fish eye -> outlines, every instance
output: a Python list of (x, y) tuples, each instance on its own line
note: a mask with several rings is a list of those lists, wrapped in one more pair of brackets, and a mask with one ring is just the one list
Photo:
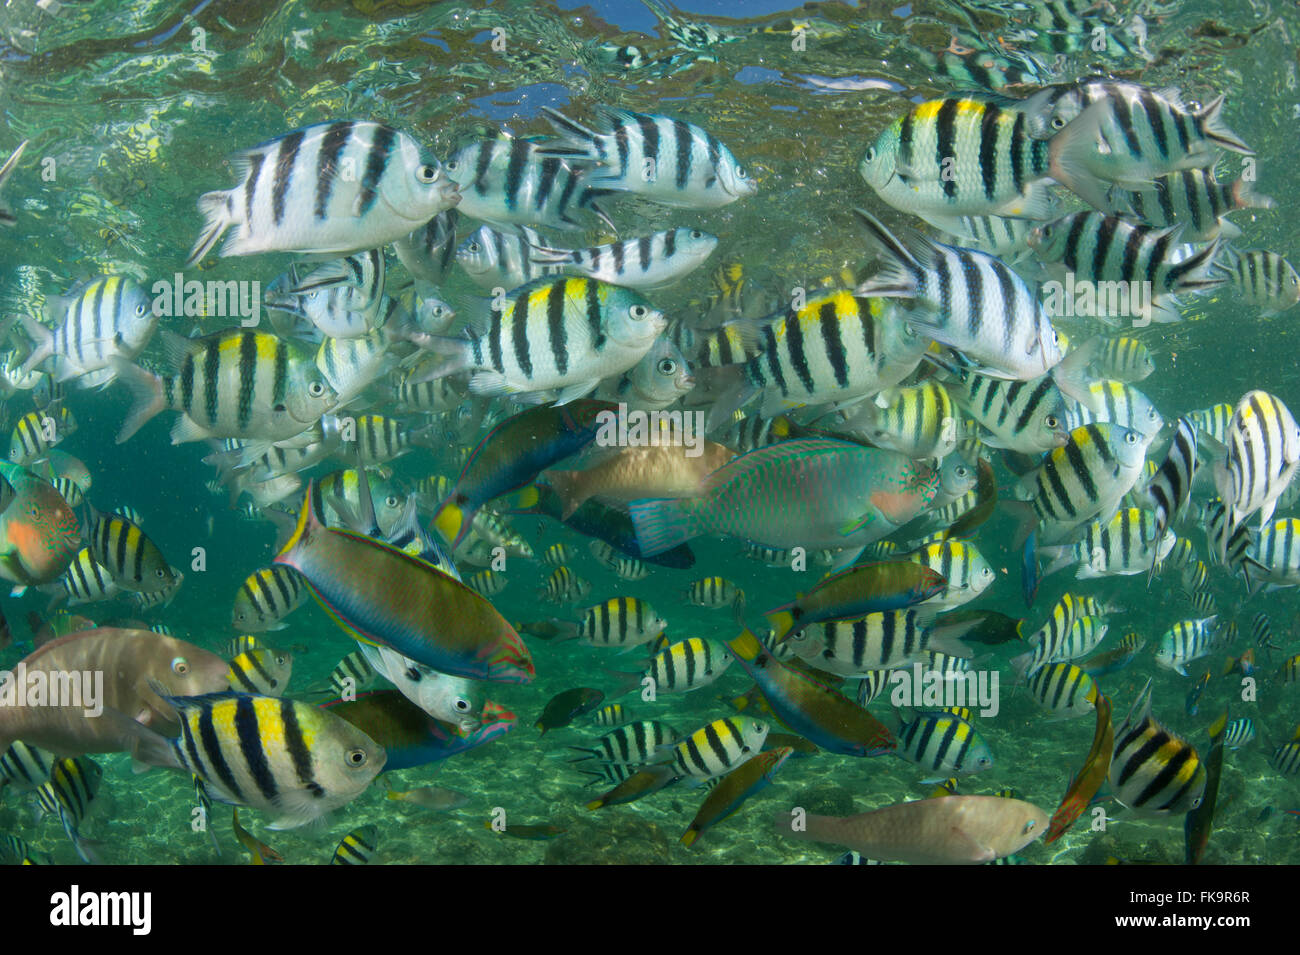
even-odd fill
[(476, 242), (470, 242), (467, 247), (468, 251), (473, 254), (477, 254), (480, 250), (480, 245)]
[(633, 319), (640, 320), (646, 318), (649, 312), (649, 310), (643, 305), (638, 304), (632, 306), (629, 310), (629, 314)]
[(136, 306), (135, 311), (136, 315), (141, 316), (146, 315), (147, 307), (142, 303)]
[(446, 168), (450, 171), (455, 171), (459, 166), (459, 161), (455, 160), (450, 160), (445, 164)]
[(1048, 415), (1045, 419), (1045, 423), (1048, 428), (1054, 429), (1059, 426), (1059, 419), (1054, 415)]
[(325, 385), (321, 382), (317, 380), (314, 380), (308, 384), (308, 392), (311, 397), (316, 398), (322, 397), (325, 393)]
[(162, 568), (158, 568), (155, 572), (156, 576), (160, 579), (165, 579), (167, 575), (166, 571)]
[(182, 676), (187, 674), (190, 669), (188, 662), (185, 657), (176, 657), (171, 662), (171, 668), (174, 673)]
[(1136, 444), (1138, 439), (1136, 433), (1130, 431), (1130, 432), (1125, 435), (1125, 440), (1127, 444), (1131, 445)]
[(441, 175), (441, 169), (435, 166), (427, 165), (423, 165), (417, 171), (417, 178), (424, 183), (431, 183), (436, 181)]
[(737, 166), (735, 171), (737, 178), (742, 179), (748, 178), (747, 174), (743, 167)]
[(360, 767), (365, 765), (368, 758), (366, 752), (362, 749), (355, 749), (347, 752), (346, 757), (349, 764), (354, 767)]
[(1058, 114), (1052, 117), (1051, 126), (1055, 129), (1062, 129), (1066, 124), (1064, 117)]
[(462, 698), (456, 700), (455, 705), (456, 709), (462, 712), (467, 712), (470, 708), (470, 702)]
[(696, 239), (702, 238), (703, 233), (698, 230), (692, 230), (690, 233), (690, 237)]
[(388, 495), (385, 499), (385, 504), (391, 508), (396, 508), (400, 501), (396, 495)]
[(276, 663), (280, 665), (284, 665), (287, 661), (287, 657), (284, 655), (278, 655), (276, 658)]
[(1029, 834), (1035, 830), (1037, 825), (1036, 820), (1031, 819), (1026, 822), (1024, 830), (1024, 834)]
[(1039, 227), (1039, 231), (1042, 238), (1047, 239), (1051, 237), (1053, 231), (1053, 227), (1049, 225), (1044, 225)]
[(676, 360), (669, 358), (664, 358), (657, 364), (657, 369), (661, 375), (672, 375), (676, 370)]
[(865, 153), (864, 160), (869, 163), (874, 161), (875, 155), (875, 151), (874, 146), (868, 148)]

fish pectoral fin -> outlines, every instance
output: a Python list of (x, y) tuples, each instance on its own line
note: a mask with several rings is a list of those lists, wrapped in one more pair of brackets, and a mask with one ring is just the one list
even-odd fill
[(950, 829), (950, 834), (954, 842), (962, 846), (964, 852), (968, 852), (972, 861), (979, 863), (990, 862), (997, 858), (997, 853), (991, 848), (978, 842), (959, 827), (955, 826)]
[(862, 529), (869, 525), (875, 518), (875, 512), (870, 510), (863, 513), (860, 517), (851, 520), (845, 523), (838, 529), (838, 533), (842, 536), (849, 536), (857, 531)]

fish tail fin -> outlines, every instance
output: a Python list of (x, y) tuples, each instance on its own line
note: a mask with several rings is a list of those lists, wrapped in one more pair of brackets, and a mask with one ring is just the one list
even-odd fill
[(546, 475), (547, 481), (559, 496), (564, 504), (561, 514), (561, 520), (568, 519), (588, 497), (582, 487), (582, 471), (547, 471)]
[(1097, 151), (1106, 110), (1111, 107), (1104, 101), (1091, 105), (1053, 137), (1049, 145), (1049, 168), (1052, 178), (1098, 209), (1109, 210), (1108, 185), (1088, 170), (1088, 161)]
[(538, 146), (536, 151), (538, 155), (578, 158), (599, 159), (599, 154), (595, 147), (598, 134), (554, 109), (542, 106), (542, 114), (555, 129), (561, 138), (559, 143)]
[(294, 529), (272, 562), (293, 566), (291, 561), (294, 556), (310, 543), (312, 533), (324, 526), (322, 497), (319, 484), (313, 479), (308, 484)]
[(464, 507), (468, 502), (464, 495), (456, 494), (445, 500), (431, 519), (430, 528), (441, 534), (454, 550), (468, 533), (470, 529), (475, 510)]
[(1234, 208), (1245, 208), (1268, 209), (1275, 208), (1277, 204), (1272, 197), (1258, 193), (1254, 189), (1254, 184), (1243, 177), (1233, 182), (1230, 188), (1230, 197)]
[(118, 356), (112, 356), (110, 363), (119, 380), (125, 383), (132, 393), (133, 403), (116, 438), (116, 444), (126, 443), (145, 423), (167, 408), (162, 378)]
[(854, 209), (857, 217), (866, 230), (871, 241), (884, 260), (877, 272), (857, 289), (857, 293), (879, 296), (910, 296), (916, 291), (917, 277), (923, 270), (915, 255), (873, 216), (864, 210)]
[(197, 201), (198, 209), (205, 219), (203, 229), (186, 262), (186, 268), (193, 267), (209, 253), (223, 234), (234, 221), (230, 211), (232, 199), (230, 191), (216, 191), (202, 194)]
[(773, 639), (775, 643), (781, 643), (794, 628), (795, 622), (795, 616), (791, 605), (786, 608), (779, 608), (764, 615), (774, 632)]
[(1226, 277), (1211, 272), (1222, 245), (1222, 239), (1217, 239), (1209, 245), (1171, 268), (1167, 280), (1168, 290), (1174, 294), (1207, 290), (1221, 285), (1226, 281)]
[(36, 367), (52, 355), (54, 350), (54, 336), (52, 331), (43, 325), (30, 315), (21, 315), (19, 318), (27, 335), (32, 340), (34, 348), (19, 370), (19, 375), (24, 376), (28, 374)]
[(1196, 116), (1202, 132), (1208, 139), (1225, 149), (1245, 155), (1254, 155), (1255, 151), (1242, 141), (1226, 124), (1220, 115), (1226, 98), (1222, 93), (1217, 98), (1206, 105)]
[(1013, 658), (1009, 662), (1016, 676), (1016, 683), (1020, 684), (1024, 682), (1031, 666), (1033, 655), (1032, 653), (1026, 653)]
[(700, 534), (693, 509), (686, 503), (690, 499), (657, 499), (637, 501), (630, 505), (630, 513), (642, 557), (652, 557), (685, 543)]
[(1092, 378), (1089, 372), (1089, 367), (1098, 356), (1104, 344), (1104, 340), (1098, 336), (1090, 339), (1073, 348), (1051, 371), (1052, 379), (1063, 394), (1085, 405), (1096, 414), (1102, 411), (1101, 402), (1091, 391)]
[(727, 646), (737, 658), (746, 662), (751, 662), (758, 658), (764, 651), (762, 643), (753, 632), (746, 627), (739, 635), (727, 642)]

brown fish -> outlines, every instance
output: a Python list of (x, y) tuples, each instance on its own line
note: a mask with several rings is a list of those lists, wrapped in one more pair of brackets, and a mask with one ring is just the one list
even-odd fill
[(16, 583), (20, 588), (50, 582), (61, 576), (71, 563), (80, 547), (81, 535), (76, 515), (54, 488), (25, 469), (0, 461), (0, 475), (14, 488), (15, 496), (0, 514), (0, 578)]
[(805, 828), (794, 828), (798, 818), (784, 811), (775, 818), (777, 834), (844, 846), (872, 859), (920, 864), (980, 864), (1011, 855), (1043, 835), (1048, 828), (1048, 814), (1038, 807), (1025, 801), (991, 796), (956, 795), (891, 805), (866, 813), (845, 817), (807, 815)]
[[(103, 628), (63, 636), (40, 647), (13, 667), (13, 681), (20, 697), (37, 681), (49, 684), (51, 704), (57, 687), (68, 687), (67, 675), (88, 672), (102, 678), (102, 684), (85, 688), (97, 695), (96, 699), (81, 698), (76, 705), (17, 705), (9, 694), (0, 694), (0, 753), (17, 739), (64, 756), (134, 750), (139, 734), (133, 720), (168, 736), (179, 732), (174, 711), (149, 688), (149, 680), (156, 680), (179, 697), (226, 691), (228, 663), (212, 653), (187, 642), (150, 631)], [(102, 716), (87, 716), (102, 704)]]
[(699, 492), (701, 482), (711, 473), (729, 462), (735, 455), (729, 448), (704, 440), (699, 455), (688, 454), (692, 449), (681, 444), (652, 447), (628, 447), (590, 468), (580, 471), (549, 471), (543, 476), (564, 502), (562, 519), (567, 519), (590, 497), (625, 502), (646, 498), (660, 499), (692, 496)]

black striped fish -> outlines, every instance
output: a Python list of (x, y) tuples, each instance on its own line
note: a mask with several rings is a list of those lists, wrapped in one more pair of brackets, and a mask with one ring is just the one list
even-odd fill
[(496, 596), (504, 590), (507, 582), (504, 574), (489, 569), (471, 575), (463, 582), (482, 596), (489, 598)]
[(1220, 445), (1226, 444), (1228, 428), (1231, 422), (1235, 410), (1233, 405), (1225, 402), (1216, 404), (1207, 408), (1192, 412), (1188, 417), (1199, 431)]
[(1291, 482), (1300, 466), (1300, 428), (1288, 408), (1281, 400), (1266, 392), (1255, 390), (1244, 395), (1237, 404), (1226, 435), (1227, 455), (1214, 463), (1214, 480), (1227, 511), (1224, 531), (1217, 541), (1217, 553), (1220, 560), (1224, 559), (1228, 542), (1238, 527), (1255, 512), (1259, 510), (1261, 529), (1270, 521), (1278, 498)]
[(60, 407), (51, 411), (32, 411), (21, 417), (12, 431), (8, 459), (12, 464), (29, 465), (46, 459), (52, 449), (77, 430), (78, 424), (71, 411), (66, 408)]
[(767, 418), (789, 406), (823, 403), (873, 395), (900, 383), (918, 366), (929, 344), (900, 319), (897, 305), (886, 298), (857, 295), (844, 290), (812, 297), (800, 308), (787, 310), (783, 316), (761, 327), (758, 353), (744, 363), (745, 397), (758, 392), (764, 397), (760, 413)]
[(79, 829), (86, 818), (99, 790), (103, 774), (102, 768), (93, 760), (85, 756), (61, 759), (52, 766), (49, 779), (36, 789), (37, 804), (45, 813), (57, 816), (82, 861), (89, 863), (98, 861), (80, 835)]
[(1240, 229), (1223, 217), (1234, 211), (1247, 208), (1268, 209), (1276, 207), (1274, 199), (1254, 192), (1253, 184), (1243, 177), (1230, 184), (1218, 183), (1211, 167), (1186, 169), (1156, 178), (1151, 184), (1128, 189), (1115, 187), (1109, 195), (1111, 206), (1142, 219), (1152, 226), (1160, 227), (1183, 225), (1182, 238), (1186, 241), (1210, 241), (1220, 236), (1230, 240), (1240, 234)]
[(67, 597), (68, 603), (73, 605), (111, 599), (121, 591), (108, 569), (96, 561), (89, 546), (79, 551), (59, 581)]
[(346, 835), (340, 842), (331, 859), (331, 865), (363, 865), (369, 863), (377, 850), (378, 840), (378, 827), (372, 824), (359, 827)]
[(760, 334), (764, 323), (744, 318), (735, 318), (715, 328), (697, 328), (681, 320), (674, 322), (667, 335), (687, 358), (692, 367), (713, 368), (743, 363), (767, 347)]
[[(1064, 358), (1045, 308), (1025, 282), (1002, 261), (983, 252), (943, 245), (917, 235), (906, 244), (897, 240), (875, 217), (858, 208), (855, 212), (883, 260), (878, 271), (857, 289), (858, 294), (911, 298), (912, 306), (903, 317), (916, 332), (957, 350), (986, 373), (1010, 379), (1029, 380), (1052, 372)], [(1085, 358), (1075, 358), (1074, 363), (1054, 373), (1058, 387), (1073, 388), (1069, 369)]]
[(356, 650), (344, 656), (330, 673), (330, 684), (333, 691), (341, 697), (349, 690), (354, 693), (372, 683), (377, 673), (360, 650)]
[(1175, 538), (1172, 532), (1158, 532), (1155, 512), (1133, 507), (1122, 507), (1107, 521), (1093, 520), (1085, 526), (1082, 540), (1059, 548), (1039, 548), (1039, 557), (1050, 557), (1054, 551), (1058, 556), (1044, 571), (1045, 576), (1072, 562), (1078, 563), (1077, 579), (1092, 579), (1109, 576), (1135, 575), (1154, 567), (1172, 549)]
[(927, 784), (941, 782), (949, 777), (976, 773), (993, 768), (993, 758), (987, 744), (970, 723), (952, 714), (917, 713), (914, 719), (899, 728), (896, 754), (920, 766), (930, 774), (920, 782)]
[(385, 463), (410, 451), (415, 447), (434, 447), (433, 438), (424, 430), (414, 430), (404, 422), (391, 417), (375, 414), (366, 414), (355, 417), (355, 431), (354, 440), (344, 440), (345, 447), (350, 445), (361, 465), (368, 467)]
[(72, 509), (79, 507), (84, 497), (83, 489), (71, 478), (63, 476), (55, 476), (51, 481), (52, 485)]
[(1092, 399), (1087, 404), (1067, 399), (1065, 422), (1066, 428), (1072, 430), (1088, 423), (1101, 422), (1115, 424), (1138, 431), (1152, 441), (1164, 427), (1164, 420), (1149, 398), (1130, 384), (1115, 380), (1100, 380), (1090, 384), (1087, 390)]
[(726, 717), (712, 722), (676, 743), (663, 746), (652, 758), (652, 762), (667, 762), (680, 774), (701, 778), (717, 776), (732, 770), (760, 752), (770, 729), (766, 722), (738, 717)]
[[(1192, 292), (1203, 292), (1223, 284), (1224, 279), (1212, 269), (1220, 248), (1219, 240), (1186, 255), (1178, 227), (1157, 228), (1090, 210), (1072, 213), (1037, 227), (1030, 234), (1027, 242), (1054, 277), (1064, 280), (1069, 272), (1077, 282), (1087, 281), (1098, 285), (1094, 317), (1113, 326), (1125, 317), (1113, 310), (1109, 298), (1103, 307), (1103, 287), (1120, 283), (1143, 283), (1147, 290), (1139, 299), (1139, 303), (1151, 304), (1156, 321), (1178, 321), (1178, 314), (1161, 303), (1171, 296)], [(1129, 314), (1140, 314), (1138, 305), (1129, 294)]]
[(462, 402), (464, 396), (457, 381), (452, 378), (440, 378), (429, 381), (418, 381), (420, 365), (408, 372), (394, 374), (393, 388), (394, 408), (400, 412), (423, 412), (433, 414), (455, 410)]
[(1064, 661), (1044, 665), (1027, 674), (1027, 685), (1031, 696), (1043, 708), (1060, 717), (1073, 717), (1086, 716), (1093, 713), (1099, 691), (1092, 677), (1074, 664)]
[(454, 207), (439, 213), (405, 237), (394, 242), (394, 249), (399, 259), (413, 278), (435, 285), (439, 284), (445, 277), (455, 255), (459, 211)]
[(227, 678), (233, 691), (243, 693), (275, 697), (284, 696), (292, 673), (293, 655), (287, 651), (259, 648), (240, 654), (231, 660)]
[(608, 569), (621, 579), (630, 581), (641, 580), (649, 575), (649, 568), (641, 561), (620, 552), (604, 541), (591, 541), (590, 548), (592, 554)]
[(1053, 629), (1045, 636), (1033, 641), (1033, 650), (1014, 658), (1009, 662), (1021, 678), (1025, 677), (1034, 670), (1046, 664), (1057, 662), (1068, 662), (1089, 655), (1104, 639), (1110, 626), (1099, 617), (1083, 616), (1074, 620), (1068, 630)]
[(1254, 152), (1226, 126), (1221, 116), (1224, 97), (1219, 96), (1195, 113), (1185, 108), (1176, 89), (1154, 90), (1136, 83), (1093, 78), (1079, 82), (1046, 87), (1024, 103), (1024, 109), (1029, 117), (1028, 134), (1036, 138), (1057, 137), (1066, 129), (1077, 130), (1067, 161), (1061, 165), (1070, 172), (1054, 178), (1096, 208), (1107, 208), (1107, 195), (1101, 183), (1145, 181), (1183, 169), (1211, 166), (1217, 157), (1216, 146), (1251, 156)]
[(1179, 621), (1162, 635), (1155, 657), (1158, 666), (1173, 670), (1182, 676), (1187, 676), (1186, 664), (1206, 656), (1227, 643), (1217, 624), (1217, 614), (1198, 619)]
[(1264, 583), (1280, 586), (1292, 586), (1300, 584), (1300, 519), (1286, 518), (1272, 521), (1253, 537), (1246, 554), (1251, 562), (1251, 577)]
[(1273, 251), (1253, 250), (1238, 253), (1234, 250), (1226, 250), (1218, 264), (1220, 269), (1238, 290), (1243, 301), (1262, 308), (1261, 315), (1269, 317), (1288, 309), (1300, 301), (1300, 275), (1286, 259)]
[(628, 371), (644, 356), (667, 324), (663, 313), (649, 305), (637, 292), (594, 280), (574, 277), (543, 278), (510, 292), (501, 309), (493, 309), (481, 333), (467, 340), (447, 339), (439, 346), (449, 357), (440, 374), (470, 371), (469, 389), (475, 395), (496, 395), (559, 390), (557, 404), (564, 404), (591, 392), (602, 379)]
[(655, 655), (641, 676), (652, 681), (656, 693), (688, 692), (709, 685), (719, 679), (734, 662), (734, 658), (723, 645), (715, 641), (692, 636), (686, 640), (674, 643)]
[(568, 760), (571, 762), (581, 762), (594, 759), (606, 763), (640, 765), (650, 762), (660, 748), (680, 738), (670, 725), (655, 721), (640, 721), (621, 726), (597, 739), (592, 747), (569, 746), (571, 750), (588, 755)]
[(126, 591), (149, 594), (167, 590), (178, 584), (178, 574), (169, 564), (156, 544), (148, 538), (137, 524), (117, 514), (99, 514), (92, 509), (93, 520), (89, 546), (90, 556), (110, 574), (117, 586)]
[(599, 190), (633, 193), (668, 206), (693, 209), (717, 208), (754, 193), (758, 187), (725, 145), (699, 126), (666, 116), (642, 114), (601, 104), (597, 108), (602, 128), (596, 132), (545, 106), (541, 111), (561, 136), (561, 143), (541, 146), (538, 153), (596, 163), (595, 169), (585, 174), (582, 181)]
[(1039, 454), (1064, 446), (1069, 436), (1065, 421), (1064, 398), (1050, 375), (1024, 381), (1012, 380), (979, 374), (967, 368), (954, 369), (949, 384), (956, 403), (989, 433), (981, 435), (980, 440), (991, 447), (1003, 448), (1028, 454)]
[(529, 140), (504, 136), (476, 141), (458, 150), (446, 163), (447, 175), (460, 186), (460, 213), (508, 229), (526, 225), (567, 231), (587, 229), (588, 223), (580, 213), (592, 214), (611, 232), (616, 232), (612, 222), (594, 202), (603, 192), (591, 187), (583, 172)]
[(850, 678), (863, 678), (875, 671), (887, 671), (927, 661), (927, 651), (936, 650), (963, 657), (971, 656), (971, 650), (954, 638), (934, 631), (924, 624), (915, 610), (897, 610), (868, 614), (862, 617), (816, 622), (802, 629), (789, 641), (796, 655), (820, 669)]
[(50, 778), (52, 768), (56, 760), (54, 754), (32, 746), (21, 741), (15, 741), (7, 750), (0, 754), (0, 778), (17, 792), (25, 792), (37, 789)]
[[(1156, 540), (1160, 540), (1178, 517), (1188, 501), (1197, 466), (1197, 435), (1195, 426), (1189, 417), (1183, 417), (1178, 420), (1174, 436), (1165, 458), (1148, 487), (1146, 492), (1154, 505)], [(1148, 577), (1148, 587), (1155, 570), (1156, 565), (1163, 556), (1157, 552)]]
[(563, 270), (543, 257), (535, 258), (536, 250), (546, 246), (546, 241), (537, 231), (527, 226), (520, 226), (519, 234), (508, 233), (485, 224), (469, 236), (456, 250), (455, 259), (473, 281), (482, 288), (491, 289), (498, 287), (510, 290), (542, 277), (557, 274)]
[(578, 575), (565, 565), (555, 569), (548, 577), (539, 595), (553, 603), (574, 603), (591, 591), (591, 583)]
[(1008, 215), (1031, 219), (1044, 218), (1050, 207), (1046, 188), (1035, 185), (1057, 173), (1056, 155), (1072, 144), (1073, 130), (1053, 145), (1028, 138), (1027, 119), (1021, 102), (995, 94), (953, 93), (917, 104), (882, 131), (866, 151), (857, 169), (884, 202), (903, 212), (917, 214), (951, 234), (959, 228), (951, 221), (961, 216)]
[(1136, 430), (1108, 423), (1086, 424), (1071, 431), (1066, 445), (1049, 452), (1040, 468), (1028, 479), (1033, 512), (1040, 522), (1040, 538), (1048, 544), (1067, 537), (1073, 529), (1094, 518), (1108, 519), (1140, 476), (1145, 462), (1145, 453), (1151, 439)]
[(235, 437), (280, 441), (293, 438), (314, 424), (335, 404), (338, 395), (315, 367), (311, 354), (297, 345), (251, 329), (231, 328), (190, 340), (166, 331), (160, 333), (169, 364), (177, 373), (160, 377), (116, 358), (112, 362), (136, 399), (117, 437), (118, 444), (127, 440), (146, 422), (165, 409), (183, 412), (171, 431), (173, 444), (209, 438)]
[[(244, 805), (276, 815), (270, 829), (288, 829), (305, 825), (358, 797), (384, 768), (388, 754), (367, 735), (331, 712), (299, 701), (233, 693), (181, 698), (172, 697), (156, 683), (152, 688), (177, 711), (181, 727), (181, 737), (168, 743), (170, 762), (200, 777), (211, 798), (234, 805)], [(152, 753), (153, 761), (161, 763), (164, 754)]]
[(144, 288), (130, 277), (101, 276), (79, 286), (68, 293), (61, 323), (52, 331), (26, 315), (22, 324), (35, 345), (18, 372), (21, 377), (52, 359), (50, 370), (57, 382), (78, 378), (82, 388), (104, 386), (117, 374), (108, 364), (112, 356), (133, 360), (147, 344), (156, 329), (159, 319)]
[(241, 585), (235, 597), (232, 613), (232, 627), (247, 632), (259, 632), (284, 629), (283, 619), (303, 604), (308, 595), (301, 576), (295, 569), (279, 564), (275, 564), (251, 573)]
[(1133, 383), (1143, 380), (1155, 371), (1155, 365), (1149, 350), (1142, 342), (1135, 338), (1123, 336), (1103, 340), (1091, 366), (1101, 378)]
[(715, 249), (719, 241), (717, 236), (696, 229), (676, 228), (604, 245), (577, 249), (558, 249), (536, 244), (531, 251), (532, 263), (558, 266), (562, 271), (580, 274), (616, 285), (644, 290), (660, 289), (675, 283), (702, 265)]
[(578, 639), (589, 646), (618, 647), (624, 648), (638, 646), (656, 639), (668, 625), (647, 601), (631, 597), (615, 597), (585, 610), (578, 628)]
[(221, 250), (223, 257), (271, 251), (344, 254), (378, 248), (400, 239), (459, 201), (459, 192), (436, 159), (407, 133), (370, 121), (341, 120), (298, 129), (236, 154), (232, 159), (240, 182), (233, 189), (202, 194), (197, 204), (205, 220), (203, 231), (191, 252), (187, 268), (203, 259), (227, 230), (232, 230)]
[(941, 381), (929, 380), (915, 386), (890, 388), (877, 395), (873, 401), (863, 402), (859, 413), (845, 422), (846, 428), (862, 435), (874, 446), (897, 451), (915, 459), (932, 459), (940, 461), (955, 450), (963, 433), (952, 398)]
[(1199, 806), (1206, 784), (1206, 770), (1193, 746), (1170, 732), (1151, 716), (1151, 681), (1147, 680), (1123, 725), (1115, 733), (1115, 744), (1108, 777), (1112, 793), (1122, 805), (1139, 812), (1183, 814)]
[(631, 721), (632, 713), (628, 708), (618, 703), (613, 703), (602, 707), (592, 715), (592, 724), (599, 727), (615, 727), (623, 725)]
[(711, 576), (694, 581), (688, 587), (684, 595), (686, 602), (692, 605), (712, 609), (724, 609), (732, 606), (737, 596), (744, 594), (731, 581), (719, 576)]

